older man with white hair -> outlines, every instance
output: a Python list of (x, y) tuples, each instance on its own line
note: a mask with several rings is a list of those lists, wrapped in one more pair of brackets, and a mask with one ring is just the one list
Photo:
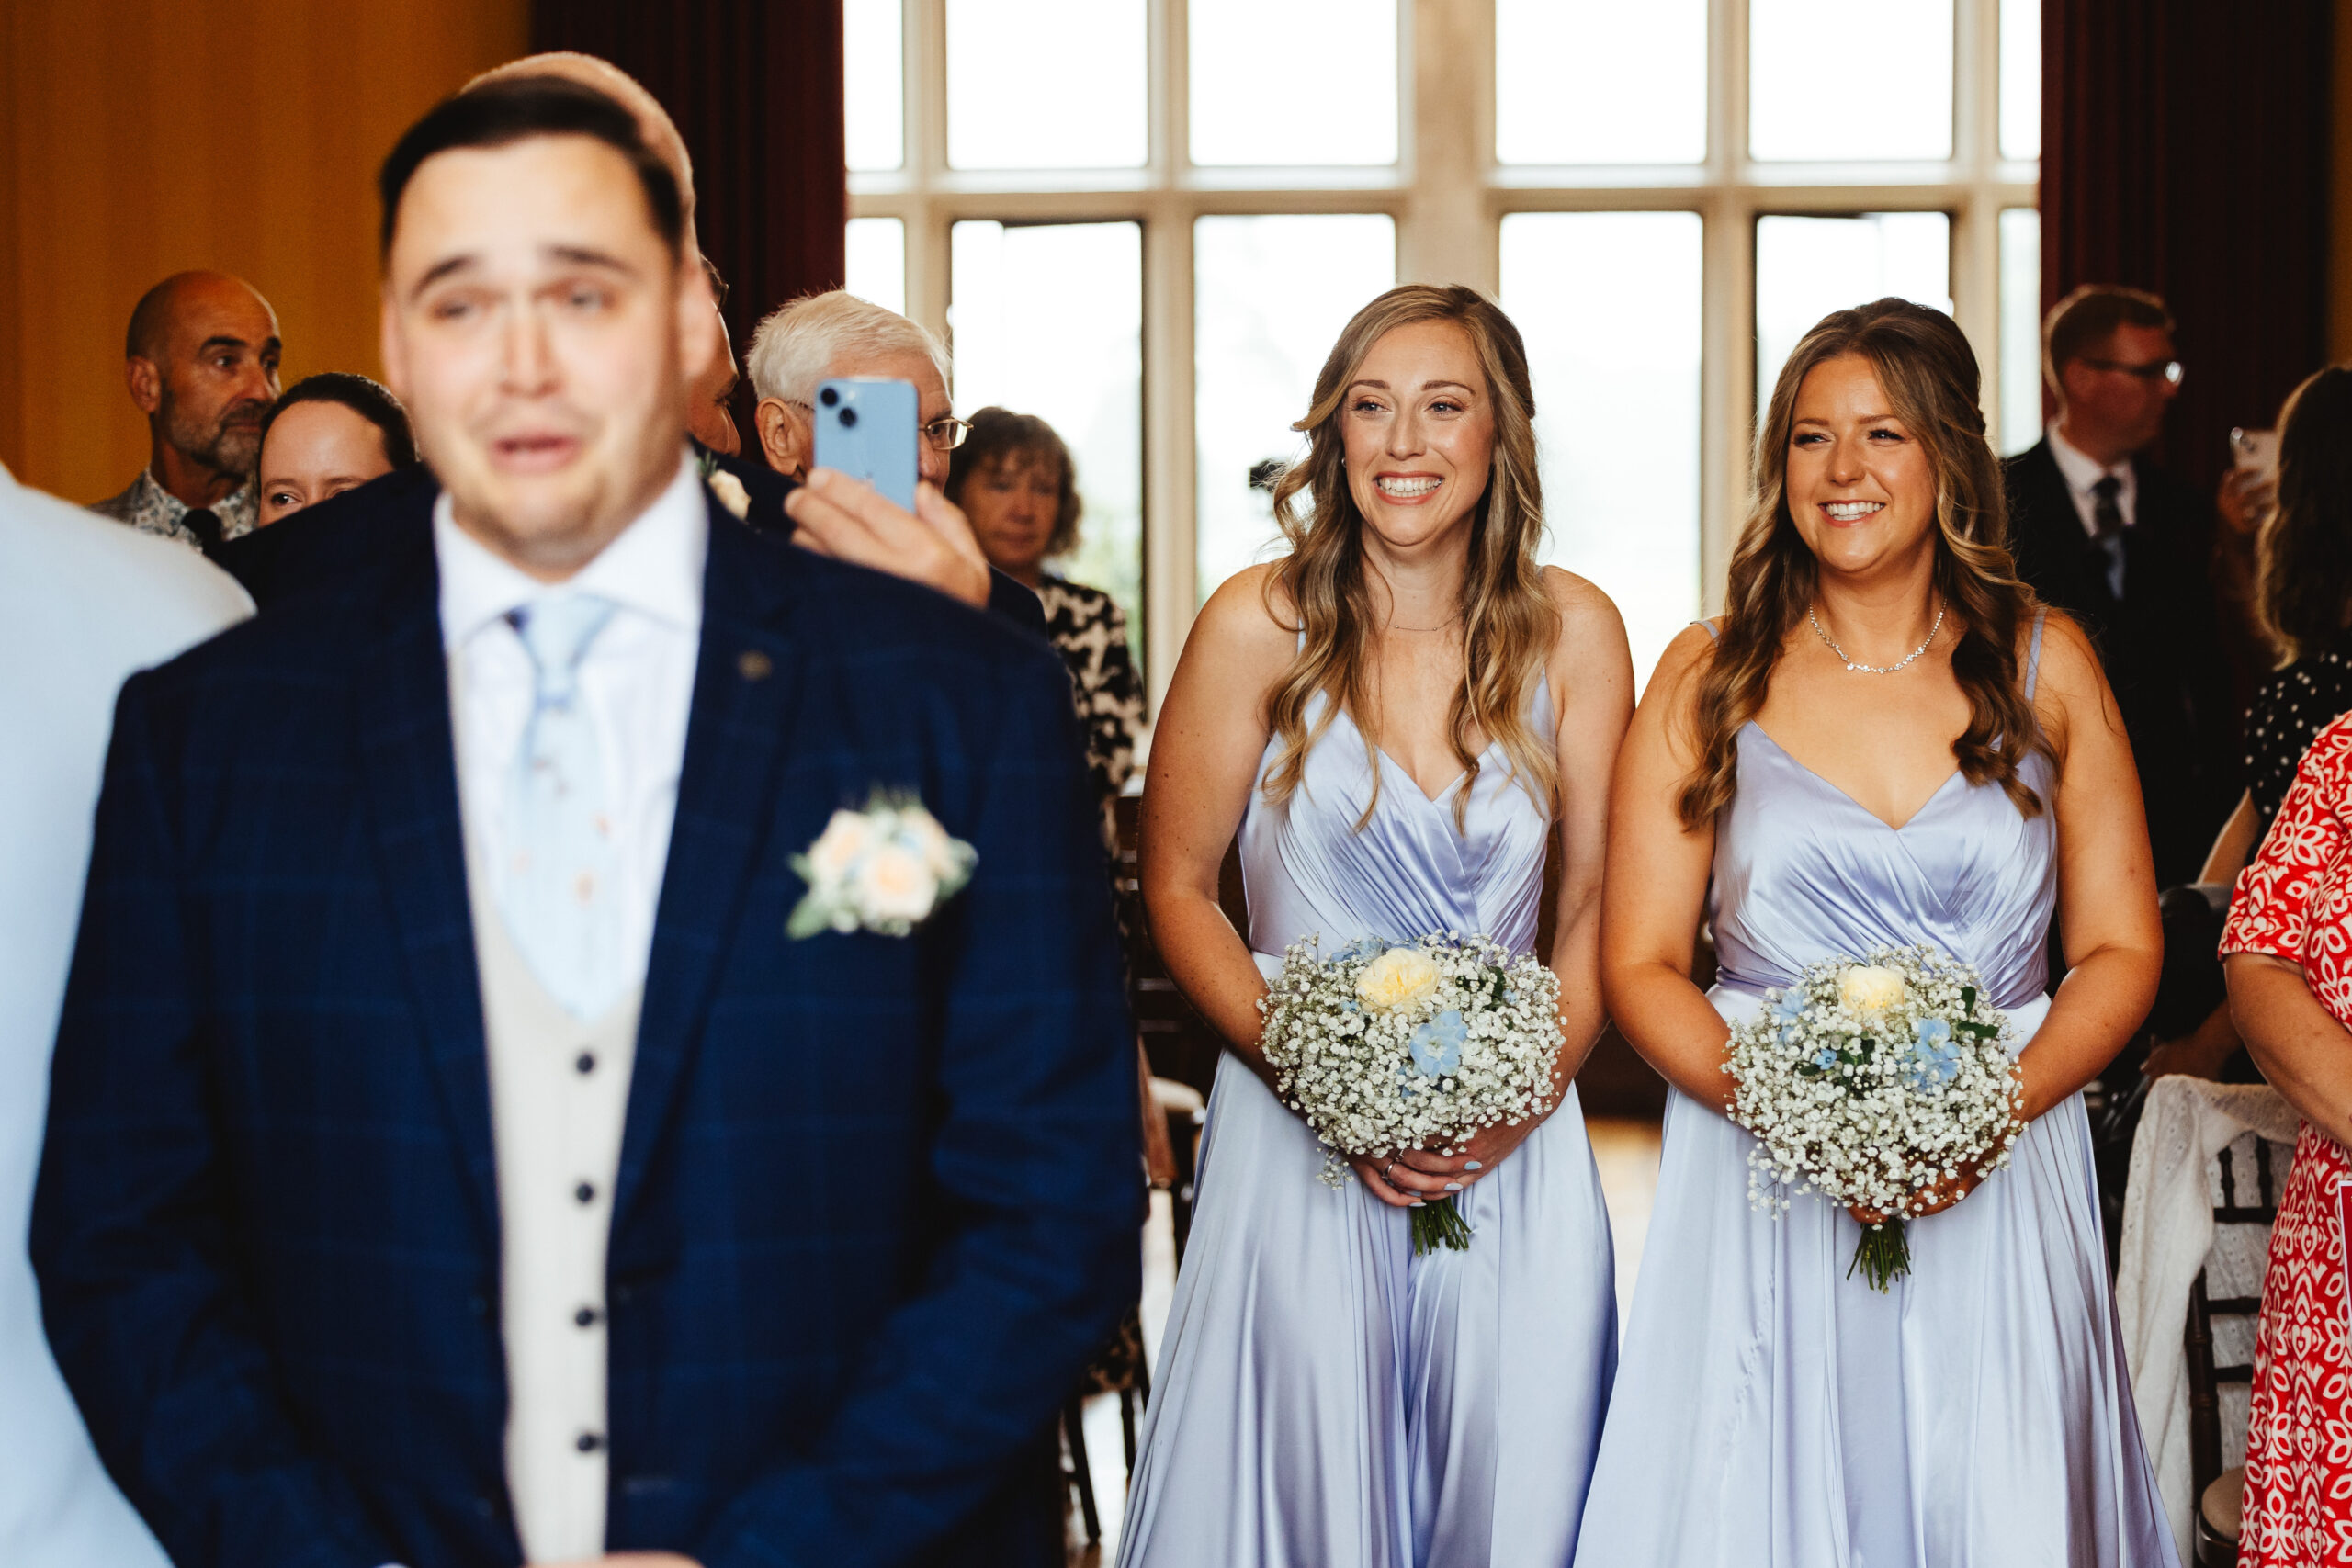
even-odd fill
[[(786, 509), (802, 530), (800, 542), (854, 561), (912, 577), (977, 604), (976, 586), (991, 608), (1043, 633), (1042, 613), (1029, 613), (1035, 594), (989, 568), (964, 515), (941, 494), (951, 452), (967, 434), (969, 424), (954, 417), (947, 389), (948, 355), (921, 324), (841, 289), (793, 299), (766, 317), (756, 329), (745, 365), (758, 399), (755, 417), (762, 453), (770, 468), (804, 486), (786, 500)], [(851, 377), (904, 379), (916, 388), (919, 429), (917, 509), (912, 517), (874, 494), (869, 488), (813, 466), (813, 402), (820, 381)]]

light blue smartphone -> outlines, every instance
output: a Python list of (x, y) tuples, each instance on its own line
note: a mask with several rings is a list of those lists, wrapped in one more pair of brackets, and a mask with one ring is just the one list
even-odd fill
[(824, 379), (818, 388), (814, 415), (815, 462), (871, 484), (881, 495), (910, 513), (914, 508), (918, 468), (917, 392), (912, 383), (900, 379), (851, 378)]

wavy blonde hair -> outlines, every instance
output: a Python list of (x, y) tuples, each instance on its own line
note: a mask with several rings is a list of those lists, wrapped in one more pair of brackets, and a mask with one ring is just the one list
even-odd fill
[(1977, 360), (1964, 335), (1948, 314), (1891, 297), (1826, 317), (1800, 341), (1781, 371), (1756, 442), (1756, 497), (1730, 565), (1721, 634), (1701, 668), (1693, 716), (1698, 762), (1679, 791), (1678, 812), (1687, 829), (1710, 827), (1736, 793), (1737, 734), (1761, 709), (1786, 637), (1805, 615), (1816, 593), (1816, 562), (1792, 521), (1787, 502), (1786, 467), (1798, 395), (1808, 374), (1831, 360), (1852, 354), (1870, 361), (1894, 415), (1927, 454), (1936, 481), (1935, 587), (1959, 633), (1951, 656), (1953, 673), (1971, 706), (1969, 725), (1951, 747), (1960, 772), (1972, 784), (1996, 782), (2025, 817), (2039, 815), (2043, 803), (2019, 774), (2029, 750), (2052, 753), (2024, 690), (2018, 652), (2018, 631), (2038, 606), (2033, 592), (2018, 579), (2007, 547), (2007, 515), (2001, 468), (1985, 437)]
[[(1544, 529), (1530, 374), (1519, 331), (1492, 301), (1470, 288), (1409, 284), (1383, 294), (1359, 311), (1341, 333), (1318, 375), (1307, 416), (1293, 427), (1308, 436), (1308, 455), (1285, 471), (1274, 489), (1274, 516), (1292, 549), (1263, 585), (1267, 606), (1278, 621), (1276, 589), (1286, 594), (1304, 630), (1299, 652), (1269, 697), (1268, 724), (1282, 748), (1262, 785), (1268, 801), (1283, 802), (1301, 785), (1307, 754), (1342, 708), (1351, 714), (1365, 743), (1374, 787), (1357, 829), (1368, 822), (1381, 785), (1371, 666), (1378, 637), (1362, 536), (1364, 521), (1348, 487), (1340, 420), (1349, 389), (1375, 344), (1391, 330), (1428, 321), (1451, 321), (1466, 332), (1483, 369), (1496, 424), (1488, 485), (1472, 514), (1468, 557), (1457, 603), (1463, 624), (1463, 672), (1448, 715), (1452, 746), (1464, 772), (1452, 802), (1458, 832), (1482, 764), (1468, 738), (1480, 732), (1501, 744), (1514, 778), (1548, 815), (1555, 808), (1557, 760), (1529, 721), (1530, 702), (1559, 626), (1558, 611), (1543, 585), (1536, 550)], [(1310, 701), (1319, 692), (1329, 700), (1310, 724)]]

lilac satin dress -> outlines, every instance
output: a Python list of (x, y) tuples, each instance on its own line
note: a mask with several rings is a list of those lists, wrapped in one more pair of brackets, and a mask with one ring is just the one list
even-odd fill
[[(1584, 1568), (1928, 1568), (2046, 1563), (2083, 1568), (2171, 1568), (2177, 1561), (2132, 1403), (2107, 1272), (2087, 1119), (2078, 1095), (2031, 1123), (2001, 1169), (1953, 1209), (1910, 1224), (1911, 1272), (1883, 1295), (1849, 1271), (1860, 1228), (1842, 1208), (1809, 1194), (1776, 1220), (1748, 1204), (1748, 1134), (1676, 1092), (1668, 1101), (1659, 1186), (1577, 1560)], [(1721, 972), (1712, 1000), (1735, 1020), (1816, 960), (1924, 940), (1976, 967), (2024, 1041), (2047, 1014), (2045, 940), (2057, 890), (2052, 815), (2024, 818), (1998, 787), (1953, 776), (1898, 830), (1804, 767), (1751, 723), (1738, 737), (1738, 794), (1719, 827), (1710, 907)], [(2052, 770), (2039, 754), (2025, 762), (2025, 782), (2050, 801)]]
[[(1608, 1397), (1615, 1342), (1611, 1243), (1596, 1170), (1575, 1094), (1467, 1195), (1470, 1248), (1414, 1257), (1405, 1211), (1382, 1204), (1353, 1179), (1337, 1191), (1317, 1180), (1323, 1153), (1304, 1123), (1230, 1055), (1220, 1063), (1204, 1143), (1195, 1215), (1157, 1368), (1118, 1561), (1131, 1568), (1560, 1568), (1569, 1558)], [(1252, 948), (1269, 974), (1290, 942), (1319, 934), (1328, 951), (1364, 935), (1408, 941), (1438, 931), (1480, 931), (1522, 953), (1533, 943), (1550, 823), (1491, 747), (1470, 794), (1466, 832), (1456, 833), (1451, 790), (1433, 802), (1385, 756), (1370, 762), (1360, 734), (1343, 713), (1309, 754), (1303, 787), (1283, 807), (1254, 794), (1240, 832)], [(1374, 765), (1382, 771), (1376, 809), (1358, 833)], [(1552, 706), (1539, 689), (1536, 723), (1548, 740)]]

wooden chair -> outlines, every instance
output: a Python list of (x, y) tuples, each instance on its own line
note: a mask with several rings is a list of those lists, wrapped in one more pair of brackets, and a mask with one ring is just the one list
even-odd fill
[[(2184, 1338), (2189, 1383), (2188, 1410), (2193, 1496), (2196, 1500), (2195, 1551), (2198, 1568), (2233, 1568), (2237, 1556), (2245, 1473), (2243, 1464), (2224, 1468), (2220, 1392), (2224, 1385), (2251, 1385), (2253, 1370), (2250, 1364), (2217, 1365), (2212, 1329), (2215, 1317), (2256, 1318), (2261, 1310), (2259, 1296), (2209, 1296), (2206, 1273), (2200, 1270), (2190, 1289)], [(2222, 1147), (2217, 1157), (2222, 1201), (2212, 1210), (2216, 1225), (2260, 1225), (2267, 1231), (2276, 1221), (2278, 1183), (2270, 1143), (2257, 1135), (2252, 1138), (2256, 1169), (2254, 1203), (2240, 1203), (2238, 1164), (2231, 1147)]]

